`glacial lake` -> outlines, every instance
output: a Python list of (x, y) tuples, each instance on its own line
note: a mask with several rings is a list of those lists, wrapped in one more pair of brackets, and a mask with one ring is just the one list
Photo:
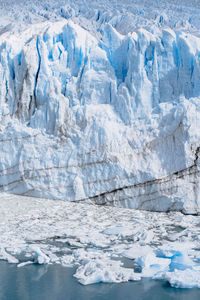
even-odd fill
[(14, 264), (9, 264), (5, 262), (0, 262), (0, 299), (3, 300), (80, 300), (127, 300), (131, 299), (150, 300), (169, 300), (173, 299), (180, 300), (200, 300), (200, 289), (178, 289), (170, 287), (168, 283), (164, 281), (158, 281), (147, 279), (137, 282), (132, 282), (116, 284), (96, 284), (85, 286), (81, 285), (73, 276), (75, 269), (64, 267), (60, 265), (29, 265), (19, 268)]

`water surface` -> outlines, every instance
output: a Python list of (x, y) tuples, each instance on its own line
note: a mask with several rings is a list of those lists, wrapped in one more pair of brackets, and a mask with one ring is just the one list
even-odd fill
[(5, 262), (0, 262), (0, 299), (3, 300), (80, 300), (127, 300), (131, 299), (154, 300), (169, 300), (173, 299), (180, 300), (200, 300), (200, 289), (177, 289), (170, 287), (168, 283), (163, 281), (158, 281), (147, 279), (137, 282), (132, 282), (116, 284), (95, 284), (86, 286), (80, 285), (73, 276), (75, 269), (73, 268), (67, 268), (60, 265), (29, 265), (18, 269), (15, 264), (9, 264)]

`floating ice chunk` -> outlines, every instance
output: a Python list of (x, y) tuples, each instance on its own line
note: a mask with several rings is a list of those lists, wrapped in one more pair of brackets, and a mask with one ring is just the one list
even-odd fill
[(33, 264), (35, 262), (31, 261), (26, 261), (28, 262), (24, 262), (17, 265), (17, 267), (23, 267), (27, 265)]
[(10, 263), (17, 263), (19, 262), (17, 258), (16, 258), (10, 254), (4, 249), (2, 249), (4, 248), (0, 249), (0, 258), (1, 260), (5, 260), (9, 262)]
[(101, 282), (105, 282), (109, 283), (116, 282), (125, 282), (130, 280), (134, 281), (136, 280), (140, 280), (141, 278), (140, 274), (136, 273), (131, 269), (121, 267), (121, 262), (117, 261), (105, 260), (93, 260), (95, 261), (90, 261), (84, 265), (83, 265), (79, 267), (74, 275), (79, 281), (80, 283), (84, 285), (96, 283)]
[(157, 257), (152, 247), (148, 246), (133, 245), (132, 247), (125, 251), (124, 251), (122, 255), (130, 259), (135, 259), (135, 262), (142, 268), (142, 272), (141, 276), (144, 277), (151, 277), (158, 273), (159, 272), (164, 271), (168, 271), (171, 260), (167, 258)]
[(164, 249), (166, 246), (165, 250), (159, 249), (156, 254), (162, 255), (166, 259), (170, 261), (169, 268), (169, 272), (158, 273), (153, 276), (156, 279), (163, 279), (168, 280), (170, 284), (174, 287), (181, 288), (185, 288), (200, 287), (200, 273), (199, 266), (195, 264), (192, 260), (188, 255), (188, 248), (192, 246), (185, 244), (183, 249), (183, 244), (176, 243), (173, 245), (168, 245), (168, 248), (165, 244), (161, 247)]
[(200, 288), (200, 271), (199, 271), (192, 269), (188, 269), (184, 270), (174, 270), (174, 272), (167, 272), (162, 278), (168, 280), (172, 287), (181, 288), (193, 288), (195, 287)]
[(184, 248), (183, 249), (183, 244), (177, 243), (171, 245), (169, 244), (167, 245), (163, 245), (157, 252), (158, 256), (160, 256), (164, 258), (169, 258), (171, 261), (169, 266), (170, 268), (171, 273), (172, 272), (176, 270), (183, 270), (192, 268), (195, 265), (191, 258), (188, 255), (188, 248), (192, 249), (191, 245), (184, 244)]
[(171, 261), (170, 259), (157, 257), (156, 256), (153, 252), (151, 253), (150, 253), (137, 259), (136, 258), (136, 263), (138, 263), (142, 268), (142, 277), (152, 277), (158, 273), (161, 272), (165, 271), (165, 272), (169, 270), (169, 266)]
[(194, 264), (190, 258), (189, 257), (187, 253), (183, 252), (177, 251), (178, 252), (173, 255), (175, 256), (172, 256), (170, 266), (170, 270), (173, 271), (177, 269), (180, 270), (184, 270), (192, 267)]
[(40, 246), (35, 245), (31, 245), (29, 246), (30, 250), (30, 251), (34, 252), (35, 257), (34, 257), (37, 263), (40, 264), (45, 264), (49, 263), (50, 259), (45, 253), (43, 253), (39, 247)]

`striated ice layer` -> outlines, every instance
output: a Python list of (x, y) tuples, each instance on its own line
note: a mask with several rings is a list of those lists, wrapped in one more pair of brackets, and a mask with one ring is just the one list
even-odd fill
[(179, 212), (163, 213), (149, 212), (119, 208), (82, 204), (1, 194), (0, 199), (1, 203), (0, 212), (0, 260), (5, 260), (11, 263), (16, 263), (19, 268), (29, 264), (61, 264), (68, 267), (76, 266), (76, 271), (74, 275), (80, 283), (85, 285), (100, 282), (122, 282), (140, 280), (145, 277), (166, 280), (174, 287), (181, 288), (187, 288), (200, 287), (200, 251), (199, 247), (200, 237), (200, 216), (183, 215)]
[(100, 37), (96, 38), (90, 32), (71, 21), (63, 20), (58, 22), (45, 22), (28, 26), (27, 30), (17, 33), (9, 30), (0, 34), (0, 191), (23, 195), (72, 201), (89, 201), (99, 204), (114, 205), (138, 209), (161, 211), (177, 210), (187, 213), (198, 213), (200, 208), (199, 178), (200, 102), (200, 38), (185, 32), (174, 31), (169, 28), (159, 29), (153, 34), (144, 29), (139, 29), (135, 32), (123, 35), (116, 31), (111, 24), (105, 24)]

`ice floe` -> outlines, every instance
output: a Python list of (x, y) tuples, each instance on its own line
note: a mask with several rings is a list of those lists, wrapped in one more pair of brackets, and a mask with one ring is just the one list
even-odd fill
[(32, 263), (41, 264), (61, 264), (67, 267), (76, 267), (75, 276), (79, 282), (85, 285), (100, 282), (120, 282), (140, 280), (145, 277), (167, 280), (174, 287), (186, 288), (200, 287), (200, 250), (199, 246), (200, 238), (200, 216), (183, 215), (179, 212), (161, 213), (140, 211), (127, 209), (57, 201), (4, 194), (0, 194), (1, 205), (0, 210), (0, 259), (17, 264), (20, 268)]

